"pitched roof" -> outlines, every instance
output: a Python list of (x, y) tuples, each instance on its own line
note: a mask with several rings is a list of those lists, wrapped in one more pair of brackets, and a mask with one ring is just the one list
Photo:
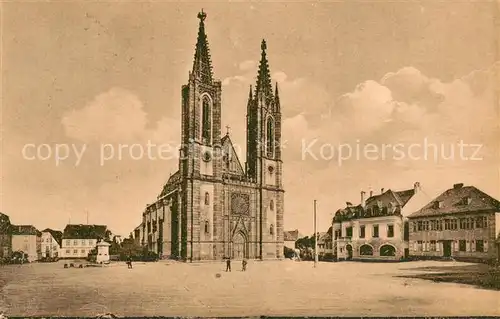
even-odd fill
[[(441, 194), (422, 208), (407, 217), (411, 218), (429, 216), (435, 216), (449, 214), (455, 214), (469, 212), (500, 211), (500, 202), (477, 188), (473, 186), (469, 186), (463, 187), (462, 184), (457, 184), (452, 188), (447, 190)], [(437, 205), (435, 204), (441, 201), (441, 205)]]
[(60, 231), (53, 230), (49, 228), (42, 230), (42, 234), (44, 232), (49, 232), (52, 236), (57, 242), (60, 246), (62, 243), (62, 241), (63, 233)]
[(400, 191), (393, 191), (390, 189), (381, 194), (369, 197), (366, 201), (366, 207), (369, 207), (373, 205), (378, 205), (379, 201), (381, 202), (382, 206), (388, 206), (389, 203), (393, 203), (402, 207), (404, 207), (415, 193), (415, 189), (411, 189)]
[(170, 176), (168, 180), (164, 185), (160, 194), (160, 197), (165, 195), (169, 193), (172, 189), (176, 187), (177, 184), (180, 180), (180, 173), (181, 172), (177, 171), (175, 173)]
[(296, 230), (290, 231), (284, 231), (284, 241), (295, 241), (299, 239), (300, 238), (300, 234), (297, 228)]
[(34, 226), (30, 225), (11, 225), (12, 235), (41, 235), (41, 234)]
[(387, 190), (381, 194), (371, 196), (366, 200), (364, 208), (362, 205), (353, 206), (350, 202), (345, 203), (348, 205), (344, 208), (336, 211), (334, 219), (334, 222), (338, 222), (360, 218), (367, 218), (372, 217), (393, 215), (401, 213), (401, 208), (404, 207), (415, 194), (415, 188), (410, 189), (399, 191), (394, 191), (390, 189)]
[[(223, 171), (226, 173), (232, 173), (238, 175), (244, 175), (244, 171), (240, 161), (237, 153), (230, 138), (229, 134), (227, 134), (221, 138), (221, 144), (225, 153), (227, 153), (223, 156), (230, 156), (228, 157), (224, 157), (225, 163), (226, 165), (223, 166)], [(234, 163), (236, 165), (230, 165), (230, 163)]]
[(99, 239), (106, 238), (107, 226), (103, 225), (85, 225), (79, 224), (81, 225), (67, 225), (64, 230), (62, 239)]
[(399, 199), (401, 203), (401, 206), (404, 207), (408, 202), (415, 194), (415, 189), (408, 189), (410, 190), (400, 191), (394, 192), (395, 194)]
[(337, 210), (334, 217), (334, 221), (340, 221), (349, 220), (361, 217), (364, 213), (364, 208), (360, 205), (354, 206), (350, 205), (350, 203), (346, 203), (348, 204), (345, 208)]
[(318, 242), (323, 242), (328, 241), (331, 237), (330, 233), (328, 232), (320, 232), (318, 236)]
[(6, 232), (7, 231), (8, 231), (11, 225), (9, 216), (0, 212), (0, 231)]

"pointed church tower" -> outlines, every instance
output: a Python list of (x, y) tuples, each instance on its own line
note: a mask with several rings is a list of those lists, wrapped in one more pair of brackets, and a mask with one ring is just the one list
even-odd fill
[(283, 249), (283, 227), (284, 193), (282, 179), (281, 140), (281, 110), (279, 98), (278, 87), (276, 86), (274, 94), (271, 82), (271, 77), (266, 53), (267, 47), (265, 40), (261, 42), (261, 56), (254, 96), (249, 97), (247, 109), (247, 177), (256, 183), (258, 190), (258, 211), (259, 229), (258, 233), (259, 243), (259, 255), (261, 259), (281, 257)]
[(255, 95), (249, 97), (247, 109), (247, 176), (259, 183), (270, 184), (281, 188), (282, 184), (281, 178), (281, 174), (276, 174), (281, 168), (281, 114), (277, 83), (274, 95), (271, 81), (271, 77), (266, 53), (267, 47), (266, 41), (262, 39), (261, 48), (261, 58), (258, 71)]
[(188, 84), (182, 87), (182, 118), (181, 131), (182, 146), (180, 151), (179, 170), (182, 177), (181, 196), (181, 224), (186, 226), (181, 242), (181, 256), (188, 260), (199, 259), (200, 249), (200, 241), (212, 241), (215, 218), (214, 211), (220, 211), (219, 202), (214, 200), (219, 188), (216, 184), (222, 180), (221, 139), (221, 81), (214, 80), (209, 47), (204, 22), (207, 16), (203, 9), (198, 15), (199, 23), (198, 34), (192, 70), (189, 74)]

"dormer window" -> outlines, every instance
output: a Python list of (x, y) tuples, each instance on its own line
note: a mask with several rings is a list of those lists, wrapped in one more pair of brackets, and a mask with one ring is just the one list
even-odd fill
[(434, 204), (434, 208), (437, 209), (441, 208), (445, 205), (443, 205), (443, 201), (435, 201)]
[(472, 198), (470, 197), (466, 197), (462, 199), (461, 204), (464, 205), (470, 205), (470, 204), (472, 200)]

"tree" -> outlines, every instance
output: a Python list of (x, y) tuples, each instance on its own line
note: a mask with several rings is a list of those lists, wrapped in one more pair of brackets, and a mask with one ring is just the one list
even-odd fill
[(121, 245), (121, 250), (120, 257), (123, 258), (130, 256), (134, 259), (141, 258), (144, 254), (144, 248), (140, 245), (133, 239), (129, 238), (125, 238), (127, 239), (124, 239)]
[(109, 255), (119, 255), (121, 253), (122, 249), (122, 248), (119, 243), (115, 240), (113, 240), (109, 249)]

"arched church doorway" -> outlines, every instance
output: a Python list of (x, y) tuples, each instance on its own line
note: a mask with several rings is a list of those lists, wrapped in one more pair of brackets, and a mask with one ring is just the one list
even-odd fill
[(246, 238), (243, 233), (239, 232), (238, 232), (233, 236), (232, 247), (232, 258), (235, 259), (239, 259), (248, 258), (248, 255)]

